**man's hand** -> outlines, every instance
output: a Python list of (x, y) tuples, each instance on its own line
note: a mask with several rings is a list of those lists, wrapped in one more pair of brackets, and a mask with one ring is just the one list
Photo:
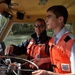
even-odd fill
[(6, 47), (5, 51), (5, 55), (12, 54), (14, 50), (14, 46), (8, 46), (10, 47)]
[[(42, 59), (43, 58), (34, 58), (36, 59), (32, 59), (31, 62), (35, 63), (38, 67), (42, 65), (43, 64)], [(33, 69), (35, 69), (35, 66), (31, 64), (29, 64), (29, 67)]]
[(48, 72), (50, 71), (42, 70), (37, 70), (31, 73), (33, 74), (31, 75), (53, 75), (52, 72), (49, 74)]
[[(32, 59), (31, 62), (35, 63), (38, 67), (42, 64), (41, 59), (39, 58), (34, 58), (36, 59)], [(36, 69), (37, 68), (33, 65), (27, 62), (26, 61), (25, 63), (21, 65), (25, 65), (27, 67), (28, 67), (32, 69)]]

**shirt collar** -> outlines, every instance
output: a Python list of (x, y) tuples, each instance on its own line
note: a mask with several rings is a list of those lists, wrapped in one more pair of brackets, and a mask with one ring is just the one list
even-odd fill
[[(69, 32), (66, 27), (63, 27), (61, 31), (56, 35), (57, 39), (60, 39), (65, 33)], [(52, 36), (55, 37), (55, 34)]]

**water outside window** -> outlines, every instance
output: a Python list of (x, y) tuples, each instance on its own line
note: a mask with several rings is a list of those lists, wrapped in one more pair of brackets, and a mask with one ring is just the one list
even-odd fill
[(33, 25), (32, 24), (20, 23), (14, 23), (6, 39), (5, 38), (5, 42), (6, 46), (12, 44), (16, 44), (16, 45), (21, 43), (22, 42), (27, 41), (25, 40), (30, 38), (32, 33), (34, 32)]

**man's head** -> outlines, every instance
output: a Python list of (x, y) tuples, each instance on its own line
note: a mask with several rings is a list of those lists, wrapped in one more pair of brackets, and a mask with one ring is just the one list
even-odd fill
[(38, 35), (43, 31), (46, 29), (46, 25), (45, 21), (41, 18), (39, 18), (35, 21), (34, 28), (37, 35)]
[(56, 15), (56, 18), (60, 17), (61, 15), (64, 19), (64, 25), (67, 21), (68, 17), (68, 12), (66, 8), (64, 6), (60, 5), (57, 5), (53, 6), (47, 9), (47, 11), (51, 11), (52, 12)]
[(55, 28), (59, 26), (57, 25), (61, 25), (62, 28), (66, 23), (68, 18), (68, 12), (66, 8), (64, 6), (60, 5), (56, 5), (51, 7), (50, 6), (47, 10), (47, 13), (46, 24), (48, 24), (52, 25), (50, 24), (55, 25), (57, 26)]

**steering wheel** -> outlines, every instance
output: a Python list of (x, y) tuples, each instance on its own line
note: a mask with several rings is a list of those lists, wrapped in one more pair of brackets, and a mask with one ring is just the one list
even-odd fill
[[(24, 71), (29, 71), (27, 72), (31, 71), (31, 72), (35, 70), (29, 69), (21, 69), (21, 66), (26, 62), (33, 65), (33, 67), (34, 65), (36, 69), (39, 69), (39, 67), (34, 63), (26, 59), (17, 57), (9, 56), (0, 56), (0, 73), (3, 73), (0, 75), (8, 75), (8, 73), (12, 72), (16, 75), (20, 75), (21, 73), (19, 72)], [(16, 62), (12, 62), (11, 59), (20, 60), (20, 61), (24, 61), (25, 62), (21, 64), (21, 63), (14, 61)]]

